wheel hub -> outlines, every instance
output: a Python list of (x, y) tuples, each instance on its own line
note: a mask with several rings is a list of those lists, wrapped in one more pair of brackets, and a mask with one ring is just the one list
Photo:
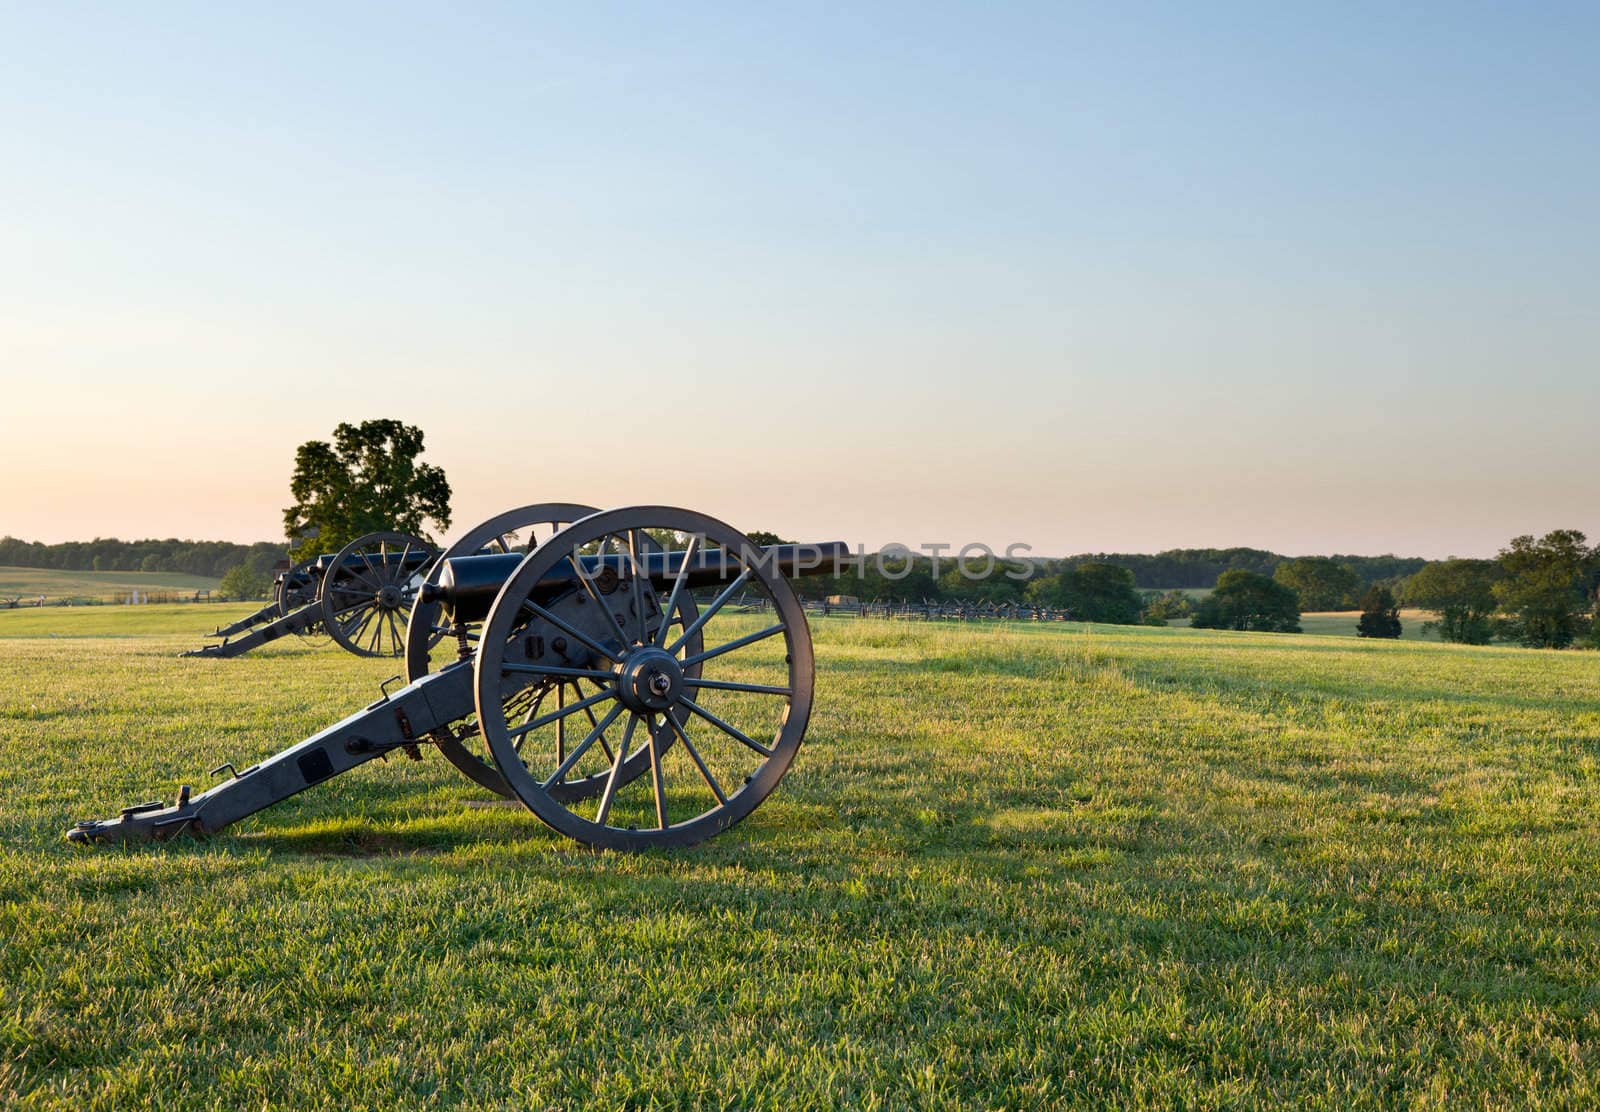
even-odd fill
[(402, 601), (402, 594), (399, 588), (393, 585), (385, 585), (377, 592), (376, 601), (379, 606), (388, 610), (398, 609)]
[(632, 711), (643, 714), (659, 713), (671, 707), (683, 692), (683, 671), (677, 659), (663, 649), (648, 646), (637, 648), (630, 653), (617, 668), (617, 689), (622, 703)]

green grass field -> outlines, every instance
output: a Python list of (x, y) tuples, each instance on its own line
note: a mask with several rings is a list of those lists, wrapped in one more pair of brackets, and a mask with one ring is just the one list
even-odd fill
[[(1342, 612), (1312, 612), (1302, 614), (1300, 620), (1303, 633), (1319, 636), (1336, 637), (1358, 637), (1357, 629), (1360, 617), (1359, 611)], [(1440, 640), (1437, 631), (1423, 629), (1432, 616), (1424, 611), (1407, 609), (1400, 612), (1402, 623), (1402, 641), (1430, 641), (1436, 643)], [(1172, 628), (1187, 628), (1191, 625), (1189, 619), (1174, 619), (1168, 624)]]
[(0, 640), (12, 638), (56, 638), (149, 637), (171, 633), (180, 639), (173, 644), (185, 648), (194, 648), (214, 629), (252, 612), (264, 604), (250, 603), (109, 605), (74, 607), (26, 607), (0, 611)]
[(1202, 601), (1213, 593), (1214, 588), (1181, 588), (1138, 588), (1141, 594), (1153, 591), (1160, 594), (1167, 594), (1173, 591), (1179, 591), (1195, 602)]
[(31, 600), (42, 595), (49, 599), (76, 597), (100, 597), (135, 589), (146, 592), (215, 590), (220, 583), (218, 579), (174, 573), (68, 571), (8, 566), (0, 566), (0, 600), (20, 596)]
[[(1302, 631), (1308, 634), (1356, 637), (1360, 611), (1343, 612), (1316, 612), (1301, 614)], [(1433, 616), (1420, 610), (1405, 609), (1400, 612), (1402, 627), (1402, 640), (1413, 641), (1419, 640), (1439, 642), (1438, 631), (1423, 629)]]
[(786, 783), (745, 823), (710, 843), (671, 855), (593, 855), (548, 833), (522, 810), (493, 804), (437, 757), (369, 764), (202, 843), (81, 851), (60, 840), (69, 823), (193, 783), (222, 759), (245, 765), (365, 704), (396, 666), (292, 640), (233, 661), (177, 659), (228, 607), (129, 608), (152, 631), (140, 637), (121, 611), (0, 615), (0, 1105), (81, 1109), (293, 1107), (1273, 1107), (1594, 1108), (1600, 1091), (1600, 655), (1173, 629), (931, 625), (837, 618), (816, 623), (820, 692), (808, 743)]

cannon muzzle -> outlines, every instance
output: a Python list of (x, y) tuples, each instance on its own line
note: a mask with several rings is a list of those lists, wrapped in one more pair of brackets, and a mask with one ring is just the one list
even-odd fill
[[(749, 553), (731, 554), (723, 549), (694, 552), (685, 579), (687, 588), (710, 587), (737, 578), (742, 568), (740, 555), (787, 578), (832, 574), (851, 556), (849, 547), (840, 541), (815, 544), (785, 544), (753, 548)], [(436, 584), (425, 585), (421, 597), (425, 602), (439, 602), (455, 623), (483, 622), (501, 588), (525, 558), (516, 553), (456, 557), (445, 561)], [(639, 556), (645, 572), (657, 589), (670, 587), (682, 567), (687, 552), (650, 552)], [(580, 556), (581, 574), (597, 584), (627, 576), (631, 566), (626, 554)], [(557, 564), (535, 589), (535, 596), (551, 597), (578, 583), (579, 569), (570, 559)]]

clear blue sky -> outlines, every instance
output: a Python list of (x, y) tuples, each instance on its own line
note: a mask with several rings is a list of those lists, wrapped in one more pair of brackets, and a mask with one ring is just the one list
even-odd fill
[(1486, 554), (1515, 533), (1573, 526), (1600, 535), (1600, 223), (1600, 5), (1332, 5), (751, 6), (309, 5), (4, 5), (0, 97), (0, 532), (48, 540), (115, 534), (276, 537), (294, 445), (346, 420), (396, 415), (420, 424), (456, 487), (457, 528), (506, 506), (542, 499), (688, 503), (747, 527), (856, 541), (1027, 541), (1040, 553), (1238, 543), (1288, 550)]

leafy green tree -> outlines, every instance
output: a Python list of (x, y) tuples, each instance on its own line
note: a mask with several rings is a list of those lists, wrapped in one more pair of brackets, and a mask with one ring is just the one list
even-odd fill
[(1402, 625), (1397, 604), (1392, 592), (1386, 587), (1375, 585), (1366, 591), (1360, 602), (1362, 613), (1357, 626), (1358, 636), (1385, 639), (1399, 639), (1402, 634)]
[(1239, 569), (1225, 571), (1219, 578), (1215, 590), (1197, 606), (1192, 624), (1196, 628), (1211, 628), (1247, 631), (1300, 632), (1298, 595), (1294, 589), (1270, 577)]
[(1108, 563), (1085, 562), (1058, 575), (1055, 605), (1065, 607), (1076, 620), (1112, 624), (1139, 624), (1143, 609), (1143, 600), (1136, 589), (1134, 572)]
[(449, 527), (451, 490), (442, 468), (417, 462), (424, 448), (422, 430), (396, 420), (384, 419), (337, 425), (332, 443), (312, 440), (297, 448), (290, 491), (295, 503), (284, 511), (285, 528), (293, 546), (315, 529), (316, 539), (296, 546), (333, 553), (363, 534), (381, 531), (398, 531), (427, 536), (423, 523), (430, 520), (441, 532)]
[(272, 587), (271, 580), (255, 571), (248, 564), (240, 564), (229, 570), (222, 578), (219, 590), (225, 597), (238, 600), (250, 600), (265, 599)]
[(1516, 537), (1498, 556), (1506, 576), (1494, 585), (1494, 594), (1503, 609), (1511, 615), (1511, 631), (1525, 646), (1563, 649), (1588, 631), (1587, 614), (1590, 607), (1589, 584), (1600, 554), (1587, 546), (1585, 534), (1576, 530), (1555, 530), (1538, 539), (1528, 535)]
[(1329, 557), (1302, 557), (1281, 563), (1274, 571), (1276, 581), (1296, 591), (1301, 611), (1321, 611), (1345, 609), (1350, 605), (1360, 584), (1359, 576), (1349, 566)]
[[(1023, 597), (1023, 583), (1007, 577), (999, 570), (979, 578), (973, 578), (963, 575), (959, 567), (951, 566), (941, 574), (937, 582), (938, 597), (963, 602), (978, 603), (1009, 604), (1021, 601)], [(980, 569), (974, 565), (974, 572)]]
[(878, 555), (868, 554), (858, 567), (854, 560), (841, 561), (842, 574), (806, 576), (792, 581), (793, 588), (803, 598), (820, 599), (836, 595), (854, 597), (869, 601), (919, 602), (938, 596), (938, 587), (932, 574), (932, 563), (926, 558), (891, 553), (882, 555), (881, 564)]
[(1488, 644), (1494, 635), (1494, 618), (1499, 605), (1493, 588), (1503, 573), (1496, 561), (1471, 559), (1451, 559), (1427, 565), (1404, 582), (1403, 595), (1407, 605), (1432, 612), (1438, 617), (1423, 628), (1437, 628), (1444, 641), (1468, 644)]
[(1191, 617), (1194, 612), (1194, 601), (1188, 594), (1181, 590), (1172, 590), (1165, 593), (1150, 591), (1144, 592), (1145, 607), (1144, 618), (1150, 624), (1164, 625), (1171, 620)]
[(1055, 609), (1063, 606), (1061, 595), (1061, 578), (1058, 573), (1039, 576), (1029, 580), (1024, 587), (1024, 601), (1033, 606)]
[(1063, 568), (1087, 562), (1114, 564), (1134, 571), (1136, 586), (1146, 589), (1180, 587), (1203, 588), (1212, 586), (1222, 572), (1237, 567), (1269, 574), (1284, 558), (1271, 552), (1247, 548), (1224, 549), (1174, 549), (1155, 554), (1085, 553), (1070, 556), (1060, 562)]

